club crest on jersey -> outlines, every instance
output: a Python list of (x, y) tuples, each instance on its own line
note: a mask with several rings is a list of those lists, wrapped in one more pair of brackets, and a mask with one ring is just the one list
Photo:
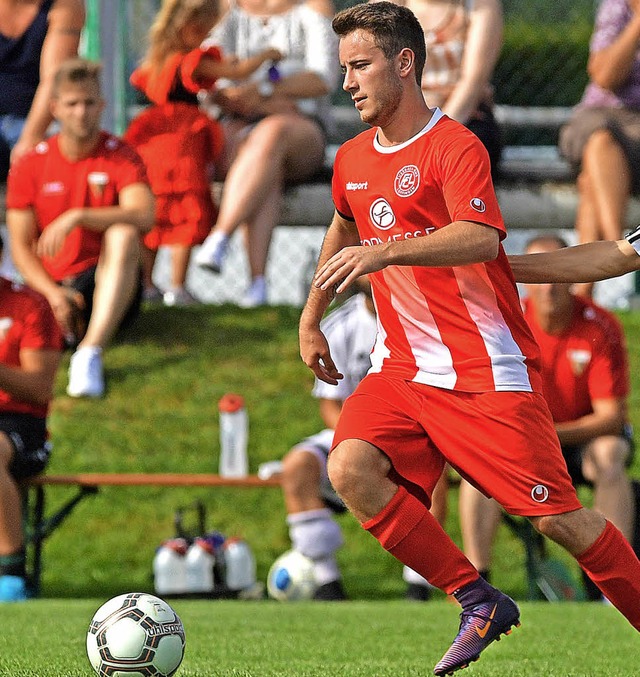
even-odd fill
[(387, 230), (393, 227), (396, 222), (396, 217), (389, 203), (383, 198), (377, 198), (372, 204), (370, 208), (370, 218), (374, 226), (382, 230)]
[(483, 214), (486, 210), (486, 206), (484, 202), (481, 198), (475, 197), (470, 200), (470, 206), (476, 211)]
[(102, 197), (105, 188), (109, 182), (109, 175), (105, 172), (96, 171), (89, 173), (87, 178), (90, 189), (94, 197), (98, 198)]
[(396, 194), (400, 197), (407, 197), (416, 192), (420, 184), (420, 174), (418, 168), (414, 165), (408, 165), (403, 167), (397, 172), (394, 183), (394, 189)]
[(581, 376), (584, 372), (591, 360), (592, 354), (590, 350), (582, 349), (569, 349), (567, 352), (567, 356), (574, 376)]

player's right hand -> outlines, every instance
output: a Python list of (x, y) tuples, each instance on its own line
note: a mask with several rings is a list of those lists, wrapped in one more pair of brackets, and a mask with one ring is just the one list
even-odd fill
[(300, 327), (300, 353), (303, 361), (313, 372), (318, 379), (332, 385), (337, 385), (339, 380), (343, 379), (343, 374), (339, 372), (331, 356), (328, 343), (323, 333), (319, 329), (311, 329)]

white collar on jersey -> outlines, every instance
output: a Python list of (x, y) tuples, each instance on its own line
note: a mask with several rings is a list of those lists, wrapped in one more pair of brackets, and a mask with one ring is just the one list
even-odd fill
[(400, 144), (392, 146), (382, 146), (379, 142), (377, 132), (374, 137), (373, 146), (378, 152), (386, 154), (394, 153), (406, 147), (425, 134), (429, 132), (444, 115), (440, 108), (436, 107), (430, 120), (421, 130), (408, 140)]

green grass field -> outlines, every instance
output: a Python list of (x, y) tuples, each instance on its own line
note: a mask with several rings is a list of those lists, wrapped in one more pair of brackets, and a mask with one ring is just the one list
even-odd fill
[[(297, 308), (263, 308), (247, 311), (232, 306), (146, 310), (130, 333), (106, 352), (107, 397), (100, 401), (75, 401), (65, 395), (67, 355), (59, 376), (51, 421), (54, 450), (49, 473), (104, 471), (143, 472), (217, 472), (218, 438), (217, 400), (227, 391), (239, 392), (246, 397), (250, 420), (249, 456), (252, 473), (264, 461), (280, 458), (293, 444), (322, 427), (311, 391), (312, 376), (299, 359), (297, 345)], [(278, 489), (176, 489), (110, 487), (83, 501), (45, 544), (42, 599), (0, 608), (0, 677), (39, 677), (92, 674), (84, 653), (84, 632), (93, 613), (107, 598), (128, 591), (152, 591), (151, 564), (156, 546), (174, 533), (174, 510), (200, 500), (208, 507), (208, 527), (247, 538), (257, 558), (259, 578), (264, 581), (271, 562), (289, 546), (283, 501)], [(348, 543), (338, 554), (351, 602), (337, 605), (311, 604), (284, 605), (271, 602), (175, 601), (187, 630), (187, 654), (179, 675), (380, 676), (429, 675), (457, 630), (457, 609), (438, 595), (426, 605), (402, 602), (401, 565), (383, 550), (348, 514), (338, 517)], [(523, 627), (506, 640), (491, 647), (480, 663), (469, 668), (469, 675), (633, 675), (639, 672), (632, 658), (638, 637), (617, 611), (598, 604), (552, 604), (523, 602)], [(494, 583), (520, 601), (527, 597), (523, 547), (503, 525), (494, 550)], [(640, 314), (622, 314), (631, 353), (633, 388), (630, 410), (636, 429), (640, 429)], [(456, 491), (451, 491), (448, 530), (459, 543)], [(72, 493), (64, 487), (51, 487), (47, 494), (52, 509)], [(577, 573), (574, 562), (553, 546), (550, 550)], [(640, 477), (637, 461), (630, 471)]]
[[(221, 601), (177, 601), (172, 604), (184, 622), (186, 635), (186, 655), (176, 677), (404, 677), (429, 675), (457, 630), (457, 608), (445, 601), (422, 604), (399, 602), (294, 603)], [(614, 609), (598, 604), (565, 604), (523, 603), (521, 627), (487, 649), (480, 660), (460, 675), (489, 677), (631, 677), (637, 674), (637, 634)], [(79, 677), (94, 674), (85, 655), (85, 635), (90, 619), (102, 600), (38, 600), (1, 609), (0, 677)]]

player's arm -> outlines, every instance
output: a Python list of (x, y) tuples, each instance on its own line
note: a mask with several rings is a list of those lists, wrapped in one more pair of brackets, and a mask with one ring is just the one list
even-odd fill
[[(330, 350), (326, 339), (320, 328), (320, 322), (325, 312), (335, 295), (335, 284), (326, 285), (322, 288), (315, 283), (310, 287), (309, 295), (301, 315), (299, 326), (300, 353), (303, 361), (313, 372), (318, 379), (334, 385), (342, 378), (342, 374), (338, 371), (331, 357)], [(331, 257), (344, 248), (352, 246), (359, 242), (358, 232), (355, 223), (344, 218), (336, 211), (322, 243), (317, 270), (321, 269)]]
[(54, 75), (62, 62), (77, 55), (80, 38), (85, 19), (84, 0), (57, 0), (49, 12), (47, 33), (42, 48), (40, 62), (40, 81), (35, 93), (22, 133), (12, 152), (12, 163), (27, 151), (45, 138), (46, 132), (52, 120), (50, 105)]
[(325, 291), (337, 285), (336, 290), (340, 294), (356, 279), (362, 275), (380, 270), (390, 265), (405, 266), (448, 267), (459, 266), (489, 261), (495, 259), (498, 253), (500, 236), (498, 229), (480, 223), (468, 221), (457, 221), (424, 237), (415, 238), (366, 247), (362, 246), (348, 246), (338, 251), (319, 266), (318, 272), (314, 280), (314, 286)]
[(499, 0), (475, 0), (470, 15), (470, 19), (461, 67), (460, 77), (453, 90), (442, 107), (446, 114), (463, 123), (467, 122), (471, 114), (475, 111), (491, 77), (501, 51), (502, 43), (503, 22), (502, 9)]
[(53, 391), (56, 373), (60, 359), (60, 351), (49, 349), (20, 349), (20, 367), (0, 363), (0, 389), (8, 393), (13, 397), (19, 400), (39, 405), (47, 404), (53, 396)]
[(582, 445), (598, 437), (606, 435), (620, 435), (626, 420), (626, 400), (622, 398), (606, 398), (592, 401), (592, 413), (575, 420), (556, 424), (556, 429), (560, 443), (564, 445)]
[(75, 228), (80, 226), (94, 231), (103, 232), (115, 224), (128, 224), (137, 227), (141, 234), (147, 232), (153, 224), (155, 216), (154, 198), (148, 185), (140, 182), (126, 186), (119, 192), (119, 205), (100, 207), (81, 207), (69, 209), (51, 222), (43, 231), (38, 241), (37, 252), (38, 256), (55, 256), (62, 247), (67, 236)]
[(342, 408), (342, 400), (324, 398), (319, 399), (319, 408), (321, 416), (326, 427), (330, 429), (335, 430)]
[(36, 244), (38, 240), (38, 233), (35, 216), (31, 209), (8, 209), (6, 215), (12, 259), (18, 271), (28, 286), (42, 294), (47, 299), (57, 321), (64, 333), (69, 334), (73, 333), (73, 319), (75, 306), (81, 306), (84, 302), (82, 295), (72, 289), (61, 286), (50, 276), (36, 252)]
[(614, 241), (599, 241), (556, 250), (552, 252), (508, 256), (516, 281), (521, 283), (576, 282), (592, 282), (619, 276), (640, 269), (640, 256), (628, 239)]

